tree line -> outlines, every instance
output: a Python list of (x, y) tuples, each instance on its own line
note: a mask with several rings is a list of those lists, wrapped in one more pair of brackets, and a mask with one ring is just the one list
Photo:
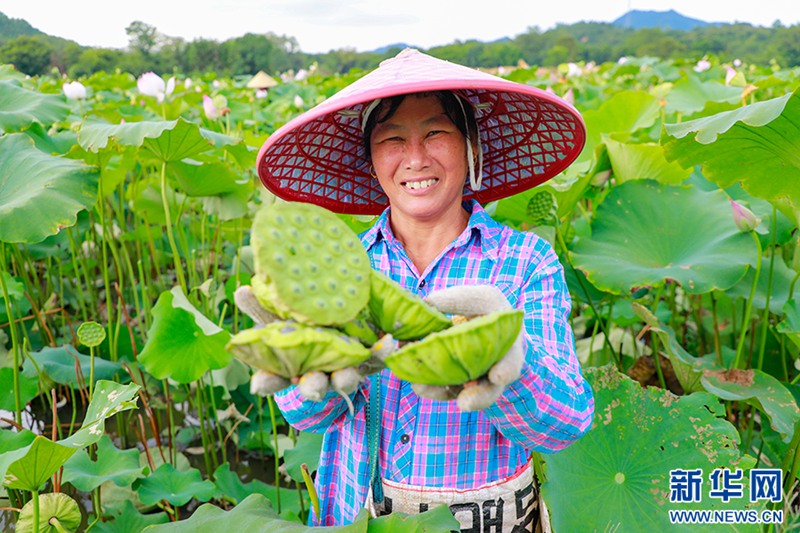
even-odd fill
[[(30, 75), (40, 75), (56, 71), (74, 78), (100, 71), (112, 72), (118, 70), (138, 75), (144, 72), (195, 74), (209, 72), (230, 76), (254, 74), (261, 70), (273, 75), (314, 65), (323, 73), (344, 73), (354, 69), (372, 69), (383, 59), (399, 52), (397, 48), (374, 52), (358, 52), (353, 49), (340, 49), (321, 54), (302, 53), (295, 38), (273, 33), (245, 35), (220, 42), (212, 39), (189, 40), (163, 35), (154, 27), (137, 20), (126, 28), (130, 45), (125, 49), (83, 47), (74, 42), (42, 34), (25, 35), (0, 33), (0, 63), (14, 64), (18, 70)], [(653, 56), (663, 58), (698, 58), (711, 54), (726, 62), (736, 60), (761, 64), (774, 63), (783, 68), (800, 66), (800, 25), (784, 26), (777, 22), (771, 27), (760, 27), (742, 23), (706, 26), (687, 31), (624, 28), (607, 23), (583, 22), (569, 25), (560, 25), (545, 31), (533, 26), (518, 36), (487, 43), (473, 40), (459, 41), (425, 50), (438, 57), (474, 67), (494, 67), (524, 62), (532, 66), (552, 66), (567, 62), (593, 61), (598, 62), (615, 61), (624, 56)]]

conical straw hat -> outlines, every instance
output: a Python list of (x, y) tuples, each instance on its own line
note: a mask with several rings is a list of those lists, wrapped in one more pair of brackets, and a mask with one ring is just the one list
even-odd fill
[(305, 113), (287, 123), (270, 136), (259, 152), (257, 163), (259, 178), (268, 189), (283, 199), (314, 203), (336, 212), (356, 214), (379, 214), (389, 203), (377, 180), (370, 175), (370, 161), (366, 160), (360, 123), (362, 107), (375, 99), (423, 91), (455, 90), (473, 104), (480, 133), (483, 156), (483, 181), (477, 193), (465, 187), (464, 199), (474, 198), (484, 203), (516, 194), (546, 181), (561, 172), (579, 155), (585, 142), (585, 126), (579, 113), (562, 99), (533, 87), (513, 82), (427, 55), (407, 48), (395, 57), (382, 62), (379, 67)]
[(275, 86), (279, 83), (261, 70), (245, 85), (249, 88), (256, 89), (261, 89), (270, 88)]

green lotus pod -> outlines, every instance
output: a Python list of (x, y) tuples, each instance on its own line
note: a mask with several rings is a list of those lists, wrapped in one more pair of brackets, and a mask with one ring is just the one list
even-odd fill
[(551, 192), (546, 189), (542, 189), (533, 193), (527, 205), (526, 212), (530, 223), (535, 226), (550, 224), (554, 223), (556, 216), (556, 208), (555, 199)]
[(81, 524), (82, 516), (77, 502), (63, 493), (47, 493), (38, 495), (39, 501), (38, 528), (34, 523), (33, 499), (24, 505), (20, 513), (16, 526), (16, 533), (57, 533), (61, 531), (76, 531)]
[(451, 320), (445, 315), (405, 289), (385, 275), (380, 272), (373, 270), (371, 274), (371, 291), (368, 305), (372, 320), (377, 327), (384, 332), (389, 333), (397, 340), (414, 340), (422, 338), (434, 332), (444, 330), (452, 325)]
[(345, 367), (357, 365), (369, 358), (371, 352), (359, 342), (333, 329), (309, 326), (293, 322), (277, 321), (262, 327), (244, 330), (232, 337), (226, 347), (233, 355), (244, 362), (264, 371), (287, 378), (299, 376), (312, 371), (332, 372)]
[(414, 383), (445, 386), (462, 384), (476, 379), (486, 374), (492, 366), (506, 354), (520, 333), (523, 321), (523, 311), (515, 310), (499, 311), (457, 324), (445, 330), (430, 334), (423, 340), (407, 344), (386, 358), (385, 363), (399, 378)]
[(369, 275), (371, 268), (369, 260), (356, 234), (334, 214), (321, 207), (306, 203), (287, 202), (270, 205), (256, 213), (252, 229), (251, 242), (254, 252), (256, 274), (251, 282), (257, 298), (269, 310), (275, 309), (279, 316), (307, 324), (324, 325), (342, 324), (351, 320), (366, 306), (370, 294)]
[(357, 317), (350, 321), (335, 327), (339, 330), (349, 336), (357, 339), (366, 346), (371, 346), (378, 341), (378, 336), (369, 320), (369, 314), (366, 308)]

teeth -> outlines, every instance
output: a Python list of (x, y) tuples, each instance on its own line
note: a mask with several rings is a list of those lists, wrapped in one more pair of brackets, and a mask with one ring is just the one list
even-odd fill
[(422, 189), (427, 188), (433, 185), (438, 180), (434, 178), (435, 179), (431, 179), (415, 182), (406, 182), (404, 187), (411, 189)]

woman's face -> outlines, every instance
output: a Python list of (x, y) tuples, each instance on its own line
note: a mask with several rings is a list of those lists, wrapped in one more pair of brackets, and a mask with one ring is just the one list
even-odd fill
[(371, 135), (370, 144), (373, 166), (381, 186), (389, 199), (392, 211), (420, 220), (432, 219), (460, 208), (467, 169), (467, 159), (465, 138), (446, 114), (438, 98), (434, 95), (420, 96), (410, 95), (403, 100), (393, 115), (387, 120), (377, 123)]

